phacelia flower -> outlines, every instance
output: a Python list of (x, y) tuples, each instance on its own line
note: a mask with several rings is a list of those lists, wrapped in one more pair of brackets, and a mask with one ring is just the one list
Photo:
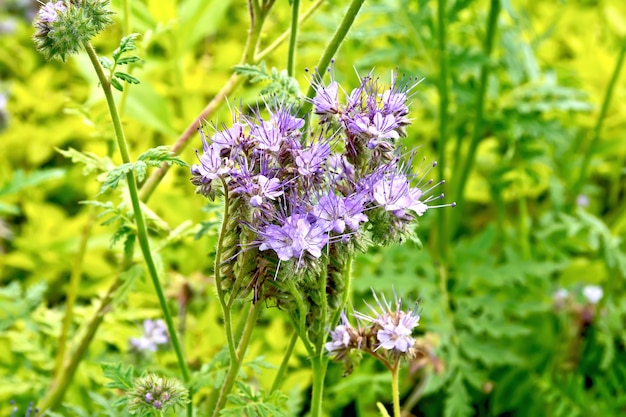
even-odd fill
[(287, 261), (293, 259), (300, 261), (308, 254), (315, 258), (321, 257), (323, 247), (328, 243), (328, 236), (325, 230), (310, 222), (307, 215), (301, 214), (295, 214), (287, 217), (281, 226), (270, 224), (263, 230), (259, 232), (262, 242), (258, 249), (262, 251), (270, 249), (275, 251), (279, 259), (283, 261)]
[(418, 326), (420, 317), (417, 311), (417, 305), (413, 310), (407, 311), (402, 310), (402, 300), (396, 296), (393, 305), (388, 302), (384, 296), (380, 298), (372, 291), (373, 295), (378, 307), (378, 310), (368, 304), (373, 315), (368, 315), (356, 312), (355, 316), (359, 319), (373, 324), (378, 327), (376, 333), (379, 344), (376, 350), (380, 348), (397, 353), (407, 353), (414, 344), (415, 340), (412, 336), (413, 329)]
[(65, 5), (63, 1), (58, 1), (56, 2), (49, 2), (43, 5), (39, 10), (38, 15), (40, 22), (45, 23), (51, 23), (55, 22), (58, 18), (60, 13), (67, 11)]
[(163, 378), (153, 374), (148, 375), (134, 380), (133, 387), (127, 394), (128, 402), (128, 409), (130, 414), (149, 415), (157, 414), (168, 415), (168, 412), (184, 406), (189, 402), (188, 391), (181, 382), (174, 378)]
[(167, 344), (169, 339), (167, 333), (167, 329), (163, 320), (154, 320), (146, 319), (143, 324), (143, 330), (144, 332), (142, 336), (138, 338), (131, 338), (130, 341), (132, 348), (140, 352), (145, 352), (149, 351), (156, 352), (159, 345)]

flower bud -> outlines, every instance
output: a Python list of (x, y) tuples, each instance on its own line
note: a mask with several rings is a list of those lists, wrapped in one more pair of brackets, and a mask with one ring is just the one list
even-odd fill
[(108, 0), (66, 0), (44, 3), (39, 11), (33, 24), (37, 30), (33, 38), (37, 48), (47, 60), (59, 58), (64, 62), (67, 55), (75, 53), (108, 25), (112, 23)]

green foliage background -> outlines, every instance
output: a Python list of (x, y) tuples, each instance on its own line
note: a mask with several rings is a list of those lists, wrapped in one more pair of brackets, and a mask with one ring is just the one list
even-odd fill
[[(416, 416), (551, 416), (626, 415), (626, 251), (622, 240), (626, 227), (626, 142), (626, 78), (609, 87), (626, 39), (626, 7), (622, 1), (562, 1), (502, 0), (492, 56), (484, 54), (489, 1), (449, 0), (445, 13), (447, 68), (442, 79), (437, 2), (425, 0), (368, 1), (335, 59), (335, 76), (345, 87), (357, 85), (359, 75), (374, 69), (383, 81), (393, 68), (424, 79), (413, 98), (408, 147), (418, 147), (426, 160), (445, 157), (446, 190), (451, 196), (459, 182), (458, 169), (474, 133), (481, 67), (489, 67), (477, 157), (469, 172), (463, 204), (455, 208), (429, 211), (417, 230), (425, 246), (393, 246), (361, 255), (355, 263), (354, 300), (369, 298), (369, 287), (422, 299), (421, 339), (430, 354), (409, 366), (401, 382), (402, 397)], [(48, 389), (70, 276), (84, 230), (97, 209), (80, 203), (85, 200), (120, 201), (114, 192), (99, 198), (98, 168), (75, 164), (58, 151), (72, 148), (97, 155), (106, 170), (119, 165), (105, 103), (85, 55), (71, 57), (68, 63), (47, 62), (33, 49), (31, 19), (37, 4), (10, 0), (0, 12), (0, 92), (8, 99), (0, 114), (0, 415), (9, 415), (11, 398), (23, 409)], [(248, 17), (245, 3), (220, 0), (133, 0), (129, 27), (142, 34), (138, 44), (143, 63), (131, 69), (140, 82), (122, 96), (124, 124), (134, 158), (154, 146), (171, 145), (231, 76), (244, 44)], [(220, 207), (195, 195), (187, 168), (174, 165), (149, 202), (151, 231), (168, 298), (186, 329), (184, 340), (189, 362), (208, 384), (220, 384), (220, 370), (207, 365), (225, 343), (211, 277)], [(139, 336), (143, 319), (161, 315), (150, 284), (138, 266), (132, 269), (112, 311), (108, 312), (66, 396), (63, 415), (113, 415), (108, 405), (117, 394), (104, 388), (103, 362), (124, 362), (142, 369), (172, 371), (176, 358), (168, 349), (146, 358), (129, 352), (129, 338)], [(120, 268), (122, 244), (110, 245), (115, 224), (100, 226), (98, 218), (86, 249), (72, 331), (80, 333)], [(339, 365), (328, 370), (326, 407), (328, 415), (376, 415), (375, 401), (388, 402), (390, 378), (375, 362), (366, 360), (345, 379)], [(268, 309), (254, 338), (244, 376), (253, 386), (268, 389), (290, 339), (290, 329), (280, 312)], [(346, 6), (331, 0), (300, 28), (297, 77), (302, 91), (308, 87), (305, 67), (313, 69)], [(305, 352), (297, 347), (284, 387), (292, 387), (285, 409), (296, 416), (306, 409), (310, 373)], [(290, 11), (286, 1), (280, 1), (262, 37), (267, 43), (288, 28)], [(121, 37), (122, 20), (93, 42), (100, 55), (110, 55)], [(244, 83), (229, 99), (234, 103), (253, 104), (263, 84)], [(597, 306), (587, 304), (580, 289), (590, 284), (603, 286), (604, 296)], [(285, 68), (285, 44), (265, 59), (267, 67)], [(607, 90), (613, 94), (600, 130), (596, 129)], [(553, 295), (560, 287), (569, 290), (570, 298), (558, 307)], [(443, 81), (448, 91), (449, 113), (439, 111)], [(199, 137), (180, 157), (193, 164)], [(231, 121), (225, 104), (217, 114), (218, 123)], [(112, 1), (117, 20), (124, 16), (119, 1)], [(576, 205), (579, 193), (587, 197), (588, 205)], [(441, 140), (443, 117), (447, 140)]]

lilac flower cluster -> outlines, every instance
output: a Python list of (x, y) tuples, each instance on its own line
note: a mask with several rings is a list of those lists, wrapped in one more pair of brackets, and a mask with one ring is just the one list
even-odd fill
[(418, 326), (420, 317), (416, 305), (412, 310), (404, 311), (402, 307), (402, 301), (395, 295), (393, 303), (389, 303), (384, 296), (378, 297), (376, 293), (372, 292), (377, 305), (377, 309), (368, 304), (371, 313), (370, 315), (357, 312), (354, 315), (359, 324), (356, 328), (352, 326), (344, 313), (342, 313), (341, 323), (330, 332), (331, 340), (325, 344), (325, 349), (337, 360), (348, 360), (350, 351), (357, 350), (372, 354), (388, 363), (392, 363), (401, 358), (410, 358), (415, 356), (415, 340), (413, 336), (413, 330)]
[(198, 188), (199, 193), (212, 197), (218, 191), (246, 201), (247, 215), (239, 220), (254, 236), (245, 245), (276, 256), (279, 262), (293, 261), (297, 267), (320, 258), (329, 245), (347, 243), (356, 237), (377, 244), (400, 238), (407, 233), (413, 220), (434, 206), (432, 202), (444, 196), (430, 194), (437, 185), (424, 179), (434, 164), (422, 167), (417, 174), (410, 173), (410, 163), (404, 163), (397, 143), (400, 137), (406, 136), (405, 129), (409, 124), (407, 101), (415, 84), (412, 80), (396, 77), (390, 87), (380, 88), (377, 80), (369, 76), (363, 78), (359, 86), (349, 94), (345, 93), (334, 80), (325, 86), (318, 74), (313, 82), (316, 93), (311, 102), (318, 126), (312, 130), (311, 114), (298, 116), (298, 109), (280, 104), (267, 105), (267, 116), (262, 116), (260, 110), (251, 111), (253, 115), (235, 114), (232, 127), (216, 130), (210, 139), (202, 132), (203, 152), (198, 154), (199, 162), (191, 167), (192, 181)]

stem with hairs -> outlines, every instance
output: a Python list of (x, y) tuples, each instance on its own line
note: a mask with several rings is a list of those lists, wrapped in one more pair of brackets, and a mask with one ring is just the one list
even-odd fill
[[(184, 381), (189, 382), (190, 375), (177, 334), (158, 275), (157, 269), (153, 259), (148, 238), (147, 230), (141, 207), (135, 176), (132, 170), (126, 174), (127, 183), (136, 226), (137, 236), (142, 253), (165, 319), (170, 337)], [(106, 76), (95, 52), (90, 43), (85, 43), (84, 47), (95, 70), (106, 98), (108, 109), (111, 117), (119, 150), (124, 163), (131, 163), (128, 147), (111, 88), (110, 80)]]

